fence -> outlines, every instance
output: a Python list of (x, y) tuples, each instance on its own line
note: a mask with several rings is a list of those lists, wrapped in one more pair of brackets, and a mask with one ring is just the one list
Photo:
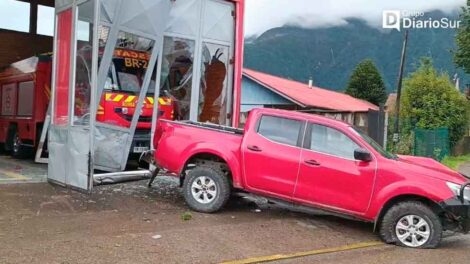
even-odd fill
[(367, 115), (368, 121), (368, 127), (367, 129), (368, 135), (381, 145), (385, 147), (386, 143), (385, 138), (387, 133), (385, 133), (385, 129), (386, 129), (385, 123), (387, 118), (384, 111), (369, 111)]
[(387, 149), (392, 152), (400, 154), (420, 156), (433, 158), (440, 161), (445, 157), (451, 155), (449, 128), (425, 129), (417, 128), (416, 120), (408, 119), (400, 119), (400, 134), (398, 143), (393, 141), (394, 129), (394, 124), (395, 118), (390, 116), (389, 120)]
[(447, 128), (429, 129), (420, 129), (416, 128), (414, 131), (414, 146), (413, 153), (415, 156), (419, 156), (430, 157), (440, 161), (451, 154), (449, 140), (449, 131)]

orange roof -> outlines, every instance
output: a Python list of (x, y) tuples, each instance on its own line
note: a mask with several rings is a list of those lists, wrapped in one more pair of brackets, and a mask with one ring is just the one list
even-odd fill
[(371, 110), (379, 111), (379, 107), (364, 100), (358, 99), (343, 93), (333, 91), (317, 87), (310, 87), (306, 84), (295, 81), (289, 80), (263, 73), (248, 69), (244, 69), (244, 75), (254, 81), (264, 86), (274, 92), (304, 107), (315, 108), (345, 112), (367, 112)]

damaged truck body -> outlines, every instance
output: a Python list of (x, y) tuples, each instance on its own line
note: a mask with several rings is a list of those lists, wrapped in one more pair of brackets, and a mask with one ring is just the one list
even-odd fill
[(233, 193), (251, 197), (259, 197), (277, 205), (306, 212), (325, 213), (375, 223), (379, 235), (385, 242), (413, 248), (434, 248), (438, 246), (445, 230), (459, 231), (465, 233), (470, 231), (470, 186), (468, 178), (429, 158), (399, 156), (389, 153), (364, 133), (348, 124), (319, 116), (295, 112), (269, 109), (256, 109), (251, 111), (243, 130), (201, 123), (160, 121), (154, 141), (153, 163), (158, 168), (166, 170), (179, 178), (185, 199), (190, 208), (199, 212), (212, 213), (221, 210)]

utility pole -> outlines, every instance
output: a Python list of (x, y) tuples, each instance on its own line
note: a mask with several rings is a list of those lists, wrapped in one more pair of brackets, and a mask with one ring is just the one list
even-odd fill
[(406, 58), (406, 52), (407, 48), (409, 31), (407, 30), (406, 29), (403, 45), (401, 57), (400, 67), (399, 72), (397, 84), (397, 94), (395, 119), (394, 130), (393, 141), (395, 145), (395, 147), (400, 138), (399, 129), (400, 129), (399, 122), (400, 114), (401, 94), (403, 78), (404, 69)]

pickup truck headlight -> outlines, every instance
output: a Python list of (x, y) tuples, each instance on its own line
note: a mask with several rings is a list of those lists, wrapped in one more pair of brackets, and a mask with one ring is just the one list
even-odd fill
[[(454, 183), (448, 182), (447, 181), (447, 185), (454, 194), (458, 197), (460, 196), (461, 187), (463, 186)], [(470, 187), (466, 187), (464, 193), (464, 199), (468, 201), (470, 201)]]

